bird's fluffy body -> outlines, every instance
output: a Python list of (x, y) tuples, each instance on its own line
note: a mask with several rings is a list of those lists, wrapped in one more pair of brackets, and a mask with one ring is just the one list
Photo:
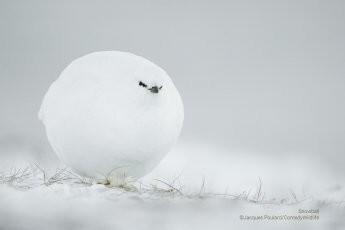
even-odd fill
[[(184, 115), (182, 101), (180, 96), (169, 76), (159, 67), (146, 59), (129, 53), (114, 51), (106, 51), (93, 53), (82, 57), (75, 60), (63, 71), (58, 79), (52, 84), (44, 98), (39, 115), (45, 126), (48, 139), (58, 156), (68, 165), (83, 175), (96, 178), (115, 172), (117, 177), (121, 174), (137, 178), (144, 175), (154, 168), (170, 149), (177, 139), (182, 128)], [(161, 88), (158, 93), (152, 93), (148, 88), (155, 86)], [(140, 82), (148, 86), (145, 88)]]

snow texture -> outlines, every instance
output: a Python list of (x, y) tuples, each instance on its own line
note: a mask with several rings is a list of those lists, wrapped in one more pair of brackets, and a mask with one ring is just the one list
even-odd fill
[[(24, 163), (11, 168), (2, 168), (0, 191), (0, 229), (165, 229), (234, 229), (342, 229), (345, 225), (343, 217), (345, 213), (344, 205), (345, 189), (329, 168), (330, 175), (325, 175), (323, 170), (317, 166), (306, 168), (305, 162), (301, 161), (300, 165), (288, 157), (276, 159), (262, 155), (255, 157), (251, 154), (224, 154), (223, 150), (190, 141), (180, 143), (150, 175), (131, 183), (134, 187), (116, 188), (97, 184), (87, 178), (80, 177), (68, 168), (62, 168), (50, 174), (41, 165), (29, 164), (26, 168)], [(307, 210), (312, 209), (319, 210), (319, 220), (240, 220), (240, 215), (248, 216), (271, 215), (287, 217), (301, 215), (299, 209)], [(294, 174), (290, 166), (294, 166)], [(314, 179), (310, 181), (310, 174)], [(309, 182), (308, 186), (302, 186)]]

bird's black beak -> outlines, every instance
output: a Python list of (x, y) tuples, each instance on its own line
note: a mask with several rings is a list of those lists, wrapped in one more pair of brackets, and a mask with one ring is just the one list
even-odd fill
[(153, 93), (158, 93), (161, 88), (162, 87), (158, 88), (157, 86), (154, 86), (148, 89), (149, 90)]

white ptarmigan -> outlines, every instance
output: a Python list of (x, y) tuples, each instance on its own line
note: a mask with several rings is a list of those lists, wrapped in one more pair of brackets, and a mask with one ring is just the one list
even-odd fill
[(45, 96), (38, 116), (44, 123), (48, 139), (55, 152), (63, 162), (84, 176), (101, 179), (106, 176), (112, 180), (120, 176), (139, 178), (151, 171), (169, 151), (176, 141), (183, 126), (184, 110), (181, 98), (171, 79), (164, 70), (146, 59), (127, 52), (110, 51), (92, 53), (74, 60), (61, 74), (59, 78), (52, 84)]

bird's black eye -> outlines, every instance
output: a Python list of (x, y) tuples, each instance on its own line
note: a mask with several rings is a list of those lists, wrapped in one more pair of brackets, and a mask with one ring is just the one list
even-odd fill
[(146, 89), (147, 85), (141, 81), (139, 81), (139, 86), (145, 87)]

